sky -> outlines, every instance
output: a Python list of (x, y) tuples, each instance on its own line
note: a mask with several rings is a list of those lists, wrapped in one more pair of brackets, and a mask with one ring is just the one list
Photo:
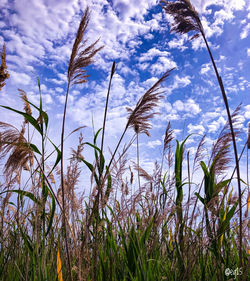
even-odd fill
[[(193, 33), (182, 35), (170, 34), (171, 17), (164, 14), (157, 0), (46, 0), (0, 0), (0, 46), (6, 43), (7, 63), (10, 76), (0, 94), (0, 104), (19, 109), (23, 106), (18, 94), (18, 88), (25, 90), (31, 103), (39, 104), (39, 95), (36, 77), (40, 78), (44, 107), (50, 118), (49, 135), (56, 144), (60, 143), (60, 134), (67, 81), (67, 68), (76, 32), (83, 12), (88, 4), (90, 11), (90, 21), (85, 38), (90, 44), (99, 39), (98, 46), (105, 46), (96, 56), (94, 64), (87, 68), (87, 72), (90, 76), (87, 83), (72, 87), (70, 91), (66, 122), (66, 135), (79, 126), (87, 126), (82, 130), (85, 142), (93, 140), (92, 118), (96, 132), (102, 126), (105, 103), (112, 61), (116, 61), (116, 71), (112, 81), (105, 137), (105, 157), (109, 158), (108, 146), (112, 150), (117, 143), (127, 121), (127, 107), (133, 108), (141, 96), (169, 69), (175, 67), (170, 76), (162, 86), (164, 97), (155, 111), (160, 112), (151, 122), (150, 136), (139, 135), (141, 166), (150, 171), (155, 160), (160, 161), (165, 130), (170, 120), (176, 140), (182, 141), (188, 134), (192, 134), (187, 141), (187, 149), (194, 153), (201, 136), (206, 133), (206, 147), (209, 154), (213, 143), (226, 122), (227, 116), (216, 78), (203, 41), (199, 38), (189, 41)], [(238, 141), (238, 150), (241, 151), (247, 139), (247, 125), (250, 119), (250, 0), (193, 0), (192, 3), (199, 13), (206, 35), (224, 83), (231, 111), (242, 103), (238, 126), (242, 133)], [(20, 127), (22, 121), (17, 115), (2, 108), (0, 112), (0, 120)], [(77, 147), (78, 132), (66, 140), (66, 154), (69, 158), (70, 147)], [(136, 144), (130, 148), (131, 159), (135, 161)], [(86, 159), (91, 159), (92, 152), (86, 148), (83, 153)], [(123, 142), (128, 142), (133, 135), (133, 131), (129, 130)], [(246, 162), (245, 153), (240, 164), (244, 167)], [(243, 180), (246, 176), (246, 172), (243, 168)], [(39, 142), (38, 138), (34, 137), (34, 142)]]

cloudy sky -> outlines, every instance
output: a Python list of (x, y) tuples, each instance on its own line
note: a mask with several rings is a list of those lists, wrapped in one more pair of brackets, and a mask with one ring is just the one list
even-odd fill
[[(30, 100), (37, 104), (39, 99), (36, 77), (41, 79), (44, 106), (50, 117), (49, 134), (55, 143), (59, 144), (58, 136), (60, 131), (67, 78), (67, 67), (72, 47), (81, 16), (87, 4), (90, 6), (91, 16), (86, 38), (92, 43), (100, 37), (99, 46), (105, 46), (95, 58), (95, 63), (88, 69), (89, 79), (88, 83), (72, 88), (70, 93), (66, 126), (66, 135), (75, 128), (84, 125), (88, 127), (83, 130), (84, 140), (92, 141), (92, 117), (96, 131), (102, 126), (105, 101), (112, 62), (116, 61), (117, 67), (112, 83), (109, 105), (105, 147), (114, 147), (122, 132), (127, 120), (126, 107), (134, 107), (138, 99), (160, 78), (163, 73), (172, 67), (176, 68), (163, 86), (164, 97), (158, 109), (161, 114), (152, 119), (153, 128), (150, 132), (151, 136), (140, 136), (140, 149), (142, 165), (151, 168), (153, 161), (161, 158), (163, 136), (169, 120), (177, 138), (181, 140), (190, 133), (194, 133), (188, 141), (188, 149), (193, 152), (202, 134), (207, 134), (206, 143), (208, 151), (227, 119), (221, 95), (207, 52), (201, 39), (189, 40), (192, 34), (182, 36), (169, 33), (169, 25), (171, 18), (163, 13), (158, 0), (42, 0), (1, 0), (0, 5), (0, 45), (6, 42), (8, 71), (11, 75), (0, 94), (0, 104), (20, 109), (22, 105), (18, 95), (18, 88), (25, 90)], [(239, 126), (243, 132), (238, 144), (240, 152), (246, 140), (247, 126), (250, 119), (250, 0), (193, 0), (192, 2), (200, 15), (204, 29), (224, 82), (230, 105), (232, 111), (242, 102)], [(22, 121), (14, 114), (0, 108), (1, 121), (11, 122), (18, 126)], [(67, 140), (67, 147), (76, 146), (77, 134)], [(129, 131), (125, 140), (128, 141), (134, 133)], [(135, 145), (130, 151), (135, 153)], [(108, 158), (108, 149), (104, 150)]]

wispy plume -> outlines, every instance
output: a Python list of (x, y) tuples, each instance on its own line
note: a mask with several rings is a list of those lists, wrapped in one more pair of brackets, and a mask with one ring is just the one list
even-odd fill
[(77, 32), (70, 59), (68, 69), (68, 82), (75, 84), (79, 84), (87, 82), (87, 78), (89, 77), (86, 73), (86, 67), (93, 63), (93, 58), (96, 54), (98, 52), (104, 47), (102, 46), (97, 48), (96, 46), (99, 40), (99, 39), (93, 43), (87, 46), (87, 39), (83, 40), (84, 35), (88, 26), (90, 17), (89, 8), (87, 7), (83, 15)]
[[(228, 166), (232, 159), (231, 156), (230, 150), (230, 146), (232, 139), (232, 137), (230, 129), (229, 122), (227, 122), (220, 133), (220, 134), (217, 140), (214, 144), (212, 150), (212, 152), (210, 162), (216, 159), (215, 166), (214, 164), (214, 169), (216, 174), (219, 175), (226, 171), (228, 168)], [(241, 105), (239, 105), (235, 110), (231, 116), (234, 127), (237, 123)], [(234, 130), (235, 136), (239, 136), (239, 130)]]
[(171, 125), (169, 121), (165, 132), (164, 143), (164, 153), (168, 147), (169, 143), (174, 139), (173, 132), (172, 128), (171, 130)]
[(33, 163), (33, 153), (27, 141), (24, 136), (24, 125), (20, 131), (15, 127), (7, 123), (0, 122), (0, 156), (1, 154), (0, 160), (8, 156), (7, 160), (4, 167), (4, 173), (6, 176), (7, 181), (10, 180), (14, 172), (19, 172), (22, 168), (26, 168), (30, 163)]
[(182, 34), (188, 33), (188, 32), (192, 31), (196, 32), (194, 36), (190, 39), (192, 39), (196, 38), (200, 36), (200, 32), (203, 32), (203, 28), (197, 12), (189, 0), (180, 0), (173, 2), (163, 0), (161, 1), (162, 7), (165, 11), (167, 13), (173, 16), (174, 20), (173, 25), (172, 23), (170, 32), (176, 32)]
[(152, 127), (152, 126), (149, 121), (149, 119), (153, 118), (155, 114), (159, 114), (155, 112), (152, 112), (154, 108), (158, 105), (159, 101), (163, 98), (162, 93), (162, 91), (160, 91), (160, 86), (163, 81), (168, 77), (174, 68), (173, 68), (164, 73), (164, 74), (142, 97), (137, 103), (134, 109), (128, 108), (127, 107), (127, 111), (130, 113), (128, 117), (127, 127), (129, 127), (133, 128), (136, 133), (144, 133), (149, 136), (150, 136), (149, 131)]
[(1, 54), (1, 58), (0, 75), (0, 92), (1, 90), (4, 86), (5, 84), (5, 80), (9, 78), (9, 74), (7, 70), (6, 59), (6, 47), (4, 43)]

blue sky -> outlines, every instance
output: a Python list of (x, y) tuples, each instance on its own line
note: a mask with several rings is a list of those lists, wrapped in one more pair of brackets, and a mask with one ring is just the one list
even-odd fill
[[(102, 0), (79, 1), (75, 0), (18, 0), (14, 1), (2, 0), (0, 4), (0, 45), (6, 42), (8, 71), (11, 75), (0, 94), (0, 104), (20, 108), (21, 102), (18, 96), (18, 88), (25, 90), (32, 102), (38, 103), (39, 97), (35, 78), (39, 76), (42, 85), (43, 101), (51, 121), (49, 131), (51, 137), (55, 143), (59, 144), (59, 138), (67, 78), (67, 65), (82, 12), (88, 3), (91, 13), (90, 23), (86, 34), (90, 44), (100, 37), (99, 45), (104, 47), (95, 58), (95, 63), (88, 68), (89, 82), (71, 89), (66, 124), (66, 135), (76, 127), (86, 125), (83, 133), (85, 141), (92, 141), (92, 116), (96, 130), (102, 126), (105, 101), (112, 62), (116, 61), (117, 67), (111, 88), (105, 144), (105, 152), (108, 158), (107, 146), (114, 147), (119, 139), (127, 120), (126, 107), (134, 107), (138, 99), (170, 68), (177, 67), (163, 85), (164, 97), (158, 109), (159, 114), (152, 121), (151, 137), (140, 136), (141, 165), (146, 169), (151, 169), (155, 160), (160, 160), (165, 129), (169, 120), (175, 132), (176, 139), (181, 140), (190, 133), (194, 133), (189, 139), (187, 148), (193, 153), (202, 134), (206, 134), (206, 145), (208, 152), (227, 119), (226, 113), (219, 88), (206, 50), (201, 38), (190, 41), (191, 34), (182, 35), (170, 34), (169, 25), (173, 19), (163, 13), (156, 0), (116, 0), (112, 1)], [(238, 145), (240, 152), (247, 138), (247, 125), (250, 120), (250, 6), (249, 0), (193, 0), (192, 3), (199, 12), (205, 32), (224, 83), (232, 112), (242, 102), (242, 108), (238, 125), (242, 132)], [(22, 121), (14, 114), (0, 108), (1, 121), (10, 122), (18, 126)], [(77, 145), (77, 134), (66, 141), (66, 149)], [(131, 159), (135, 160), (135, 144), (131, 149)], [(129, 131), (124, 141), (129, 141), (134, 132)], [(91, 157), (87, 149), (86, 158)], [(243, 167), (246, 160), (245, 155), (242, 163)], [(246, 170), (242, 173), (246, 177)]]

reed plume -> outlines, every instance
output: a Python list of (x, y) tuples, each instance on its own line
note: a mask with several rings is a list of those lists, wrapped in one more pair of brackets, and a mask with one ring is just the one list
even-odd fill
[(33, 152), (30, 147), (24, 135), (25, 130), (23, 125), (20, 132), (16, 127), (4, 122), (0, 122), (0, 159), (5, 158), (8, 154), (8, 157), (4, 167), (4, 173), (6, 177), (7, 181), (10, 180), (14, 172), (19, 171), (23, 168), (26, 168), (28, 164), (33, 163)]
[(160, 176), (161, 178), (162, 172), (164, 159), (165, 153), (166, 155), (166, 151), (168, 148), (168, 152), (171, 153), (171, 142), (174, 138), (173, 133), (175, 132), (171, 129), (171, 125), (169, 121), (166, 129), (165, 132), (165, 133), (163, 145), (162, 158), (161, 163)]
[(200, 167), (196, 164), (200, 164), (200, 160), (201, 162), (203, 158), (204, 160), (204, 148), (206, 135), (203, 135), (197, 147), (193, 162), (192, 174), (193, 173)]
[(164, 148), (163, 146), (164, 153), (168, 147), (169, 143), (174, 139), (173, 133), (175, 132), (171, 129), (171, 125), (169, 121), (165, 132), (164, 143)]
[(153, 118), (155, 114), (159, 114), (151, 111), (158, 105), (159, 101), (164, 97), (160, 94), (164, 93), (161, 91), (159, 91), (161, 83), (168, 77), (174, 68), (173, 68), (164, 73), (164, 74), (139, 100), (136, 105), (134, 109), (128, 108), (129, 107), (126, 108), (129, 113), (127, 125), (126, 127), (128, 128), (130, 127), (134, 129), (135, 133), (140, 134), (140, 133), (144, 133), (149, 136), (150, 136), (149, 131), (152, 127), (153, 126), (149, 123), (149, 119)]
[(9, 74), (7, 70), (6, 59), (6, 47), (4, 43), (3, 46), (1, 54), (1, 58), (0, 75), (0, 92), (1, 90), (4, 86), (5, 84), (5, 80), (9, 78)]
[[(228, 169), (228, 165), (231, 161), (232, 160), (230, 154), (230, 146), (232, 139), (232, 134), (231, 134), (229, 122), (227, 122), (221, 131), (216, 141), (213, 146), (211, 155), (209, 163), (210, 162), (211, 164), (216, 157), (216, 159), (214, 167), (214, 171), (217, 176), (218, 175), (222, 174)], [(234, 111), (231, 116), (233, 125), (235, 127), (238, 120), (238, 116), (240, 111), (241, 105), (239, 105)], [(239, 136), (239, 130), (234, 129), (234, 132), (235, 136)]]
[[(30, 105), (28, 101), (27, 95), (25, 91), (21, 89), (18, 89), (20, 95), (24, 103), (24, 109), (25, 113), (30, 114), (28, 115), (32, 115), (32, 111)], [(24, 122), (27, 123), (28, 123), (27, 119), (25, 119)]]
[(98, 52), (103, 48), (103, 46), (98, 48), (96, 46), (99, 40), (99, 39), (93, 43), (87, 46), (87, 42), (86, 38), (83, 42), (83, 38), (86, 32), (87, 27), (89, 23), (90, 17), (89, 8), (87, 7), (84, 12), (77, 32), (70, 59), (68, 69), (68, 82), (74, 84), (79, 84), (86, 83), (89, 76), (86, 74), (86, 70), (85, 68), (94, 62), (93, 58), (96, 54)]

